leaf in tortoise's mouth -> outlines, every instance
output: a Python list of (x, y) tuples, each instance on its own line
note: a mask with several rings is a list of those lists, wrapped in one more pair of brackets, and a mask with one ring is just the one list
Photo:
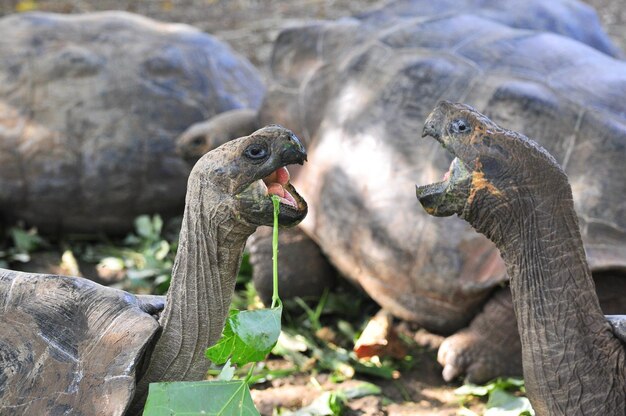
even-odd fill
[(288, 169), (284, 165), (263, 179), (262, 182), (266, 189), (266, 195), (275, 195), (279, 197), (281, 203), (291, 206), (297, 209), (298, 205), (294, 197), (289, 193), (285, 187), (289, 184), (290, 176)]

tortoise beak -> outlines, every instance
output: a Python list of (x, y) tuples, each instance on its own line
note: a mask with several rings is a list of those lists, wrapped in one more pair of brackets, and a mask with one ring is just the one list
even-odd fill
[(306, 150), (300, 140), (291, 132), (289, 139), (284, 149), (281, 154), (281, 159), (284, 165), (296, 164), (303, 165), (306, 160), (307, 162), (307, 155)]
[(441, 142), (441, 133), (440, 129), (442, 124), (443, 115), (442, 112), (437, 110), (437, 109), (430, 113), (425, 122), (422, 132), (422, 137), (430, 136), (440, 142)]

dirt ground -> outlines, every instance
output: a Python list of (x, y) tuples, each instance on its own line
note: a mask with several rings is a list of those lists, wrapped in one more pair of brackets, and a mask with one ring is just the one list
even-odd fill
[[(463, 404), (463, 397), (455, 395), (454, 391), (460, 384), (445, 383), (441, 377), (441, 367), (436, 361), (436, 349), (443, 338), (428, 333), (423, 330), (413, 331), (409, 330), (407, 325), (401, 323), (398, 327), (404, 327), (400, 331), (413, 337), (418, 344), (410, 349), (415, 365), (409, 370), (401, 370), (398, 379), (388, 380), (358, 376), (352, 380), (337, 384), (328, 380), (328, 375), (306, 373), (279, 379), (252, 388), (252, 396), (259, 411), (265, 416), (270, 416), (276, 407), (297, 408), (308, 405), (325, 390), (344, 390), (358, 385), (363, 381), (375, 384), (382, 389), (382, 394), (377, 396), (368, 396), (350, 401), (343, 414), (347, 416), (365, 415), (370, 416), (388, 415), (401, 416), (451, 416), (458, 415), (462, 405), (479, 415), (485, 410), (485, 403), (477, 398), (467, 398)], [(269, 366), (281, 366), (280, 359), (276, 362), (269, 361)]]
[[(132, 11), (165, 21), (189, 23), (227, 42), (237, 51), (245, 56), (263, 71), (271, 52), (271, 44), (280, 29), (314, 19), (334, 19), (350, 15), (380, 3), (376, 0), (40, 0), (32, 1), (0, 0), (0, 14), (7, 14), (15, 11), (16, 7), (35, 6), (40, 10), (68, 13), (74, 13), (116, 9)], [(397, 380), (383, 382), (368, 380), (380, 385), (387, 400), (379, 396), (370, 396), (351, 402), (348, 414), (359, 415), (423, 415), (446, 416), (458, 414), (460, 399), (452, 392), (458, 385), (444, 383), (440, 376), (441, 369), (436, 360), (436, 341), (418, 351), (420, 366), (404, 374)], [(269, 382), (254, 389), (253, 394), (258, 407), (264, 415), (270, 415), (276, 406), (296, 407), (307, 404), (321, 393), (317, 384), (330, 389), (334, 388), (324, 375), (317, 376), (313, 384), (310, 374), (302, 374)], [(626, 52), (626, 8), (621, 0), (586, 0), (598, 9), (600, 18), (615, 42)], [(478, 401), (473, 401), (467, 407), (480, 414), (485, 406)], [(280, 361), (271, 364), (281, 366)]]

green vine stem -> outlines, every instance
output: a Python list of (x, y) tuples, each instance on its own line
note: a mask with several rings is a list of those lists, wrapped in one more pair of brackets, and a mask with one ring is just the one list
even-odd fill
[(272, 250), (273, 254), (272, 258), (273, 264), (273, 291), (271, 308), (275, 307), (280, 306), (281, 302), (279, 298), (278, 291), (278, 219), (280, 208), (280, 198), (274, 194), (271, 198), (273, 203), (274, 211), (273, 237), (272, 242)]

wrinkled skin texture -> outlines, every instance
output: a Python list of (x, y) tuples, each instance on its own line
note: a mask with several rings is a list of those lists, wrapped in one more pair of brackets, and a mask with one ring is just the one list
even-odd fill
[[(295, 131), (309, 143), (310, 161), (293, 180), (310, 204), (310, 214), (300, 228), (319, 245), (339, 272), (364, 288), (379, 304), (401, 318), (417, 322), (429, 330), (449, 336), (440, 349), (446, 380), (466, 374), (476, 383), (501, 375), (522, 373), (518, 365), (511, 368), (511, 356), (520, 351), (514, 319), (502, 320), (502, 297), (492, 297), (508, 280), (505, 267), (495, 246), (456, 217), (435, 221), (416, 206), (411, 191), (414, 183), (432, 182), (445, 170), (451, 159), (434, 143), (416, 140), (423, 127), (422, 122), (440, 98), (468, 101), (496, 121), (533, 136), (556, 157), (570, 177), (591, 271), (613, 275), (613, 281), (622, 282), (626, 267), (626, 216), (622, 199), (626, 192), (626, 170), (622, 169), (626, 151), (626, 107), (622, 98), (626, 91), (626, 64), (580, 43), (556, 34), (515, 29), (497, 22), (510, 23), (511, 13), (501, 11), (508, 2), (489, 2), (490, 7), (480, 8), (473, 2), (458, 2), (458, 8), (446, 8), (441, 16), (419, 17), (440, 2), (402, 1), (352, 20), (323, 22), (283, 31), (276, 41), (271, 66), (273, 81), (259, 113), (260, 121), (277, 120)], [(517, 14), (519, 27), (558, 32), (594, 44), (590, 39), (604, 37), (589, 9), (577, 2), (528, 2)], [(623, 286), (607, 285), (606, 292), (623, 296), (615, 302), (625, 304)], [(470, 8), (473, 15), (461, 14)]]
[(47, 234), (61, 231), (123, 233), (132, 229), (133, 220), (140, 214), (157, 213), (164, 215), (181, 214), (189, 168), (174, 152), (174, 139), (189, 125), (234, 108), (257, 108), (265, 91), (258, 74), (250, 64), (222, 43), (190, 26), (160, 23), (140, 16), (122, 12), (105, 12), (72, 16), (43, 13), (16, 14), (0, 19), (0, 187), (0, 219), (10, 223), (21, 220)]
[[(425, 123), (424, 132), (437, 140), (461, 161), (452, 165), (450, 179), (430, 186), (418, 187), (416, 195), (428, 213), (438, 216), (458, 215), (495, 243), (503, 256), (510, 278), (513, 303), (520, 333), (525, 384), (527, 393), (537, 415), (622, 415), (626, 413), (626, 347), (613, 332), (613, 328), (603, 315), (586, 259), (570, 186), (566, 175), (553, 157), (536, 143), (517, 133), (503, 129), (470, 107), (444, 101), (437, 106)], [(626, 324), (626, 314), (617, 319)]]
[[(0, 401), (0, 414), (57, 414), (71, 410), (72, 414), (92, 414), (96, 408), (101, 415), (141, 414), (149, 382), (203, 379), (210, 363), (204, 356), (204, 350), (219, 339), (230, 304), (245, 242), (258, 226), (273, 224), (273, 204), (261, 180), (283, 166), (302, 162), (307, 158), (303, 146), (290, 131), (278, 126), (269, 126), (249, 136), (231, 141), (202, 157), (192, 170), (188, 183), (185, 209), (177, 254), (167, 297), (138, 297), (122, 291), (102, 286), (85, 279), (5, 271), (0, 271)], [(307, 214), (306, 204), (290, 184), (285, 184), (297, 202), (296, 208), (280, 204), (279, 225), (294, 226)], [(254, 158), (250, 157), (249, 149), (254, 148)]]

